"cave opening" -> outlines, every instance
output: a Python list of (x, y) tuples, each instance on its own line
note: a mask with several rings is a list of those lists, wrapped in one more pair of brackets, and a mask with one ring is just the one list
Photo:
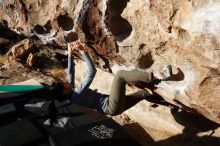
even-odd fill
[(73, 19), (66, 14), (64, 15), (62, 15), (58, 16), (57, 21), (57, 22), (59, 26), (60, 27), (65, 31), (69, 31), (73, 29), (74, 23)]
[(138, 64), (139, 68), (144, 69), (150, 68), (154, 63), (154, 62), (151, 52), (149, 52), (146, 54), (141, 56), (138, 60)]
[(45, 34), (45, 30), (44, 30), (43, 26), (37, 24), (37, 25), (34, 26), (34, 31), (38, 34)]
[(51, 22), (49, 21), (43, 26), (42, 26), (38, 24), (34, 26), (34, 31), (38, 34), (44, 35), (50, 33), (51, 29), (52, 29)]
[(109, 29), (113, 35), (116, 39), (116, 40), (121, 42), (122, 41), (128, 37), (131, 33), (132, 29), (132, 27), (127, 20), (121, 17), (121, 15), (123, 11), (126, 7), (129, 0), (120, 0), (120, 2), (117, 0), (109, 0), (107, 12), (107, 18), (106, 22)]
[(66, 37), (65, 35), (65, 39), (68, 43), (73, 42), (78, 40), (78, 34), (75, 32), (70, 32)]

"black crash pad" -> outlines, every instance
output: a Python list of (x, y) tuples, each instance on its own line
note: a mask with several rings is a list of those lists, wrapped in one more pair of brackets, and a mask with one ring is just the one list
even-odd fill
[(38, 141), (38, 140), (42, 138), (42, 136), (41, 132), (37, 129), (33, 123), (28, 120), (21, 120), (16, 122), (15, 122), (2, 127), (0, 127), (0, 145), (3, 146), (15, 146), (28, 145), (32, 145)]
[(0, 105), (0, 126), (4, 125), (5, 124), (9, 123), (16, 120), (17, 119), (16, 114), (16, 108), (13, 103), (8, 103), (10, 104)]
[(114, 146), (119, 145), (123, 146), (124, 145), (135, 146), (139, 146), (139, 144), (134, 140), (126, 133), (124, 131), (119, 124), (118, 124), (111, 119), (107, 119), (100, 121), (96, 122), (80, 127), (69, 130), (66, 131), (55, 135), (50, 135), (49, 139), (50, 143), (51, 146), (86, 146), (90, 145), (99, 146)]

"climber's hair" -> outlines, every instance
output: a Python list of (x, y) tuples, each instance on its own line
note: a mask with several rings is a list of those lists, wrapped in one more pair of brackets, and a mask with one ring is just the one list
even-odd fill
[(52, 99), (54, 100), (58, 99), (56, 100), (61, 100), (65, 97), (63, 97), (64, 95), (63, 94), (65, 87), (64, 87), (62, 82), (55, 82), (49, 87), (49, 91)]

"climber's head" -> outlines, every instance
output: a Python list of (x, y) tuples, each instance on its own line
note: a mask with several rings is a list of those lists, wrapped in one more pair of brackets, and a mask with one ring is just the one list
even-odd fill
[(52, 96), (52, 98), (60, 100), (62, 100), (68, 96), (72, 90), (73, 89), (73, 85), (65, 82), (57, 82), (53, 83), (49, 89), (50, 89), (50, 92)]

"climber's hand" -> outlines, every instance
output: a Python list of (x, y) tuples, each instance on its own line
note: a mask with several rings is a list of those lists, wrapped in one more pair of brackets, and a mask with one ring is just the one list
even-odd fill
[(85, 44), (82, 43), (78, 41), (76, 43), (76, 50), (78, 50), (81, 54), (86, 51), (86, 49)]
[(68, 43), (68, 48), (67, 46), (68, 50), (68, 54), (71, 55), (72, 51), (76, 48), (77, 48), (77, 46), (76, 42), (70, 42), (72, 43)]

